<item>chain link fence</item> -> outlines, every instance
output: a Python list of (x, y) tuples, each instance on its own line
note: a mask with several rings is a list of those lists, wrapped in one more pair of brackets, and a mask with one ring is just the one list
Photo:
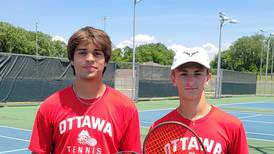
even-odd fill
[[(0, 102), (18, 102), (33, 101), (40, 102), (54, 92), (72, 84), (74, 76), (68, 60), (59, 58), (45, 57), (41, 57), (24, 55), (0, 53)], [(143, 64), (136, 64), (136, 90), (132, 89), (132, 63), (109, 63), (103, 77), (105, 83), (113, 87), (132, 98), (134, 91), (138, 99), (146, 99), (158, 97), (174, 97), (178, 96), (177, 88), (172, 85), (170, 78), (170, 66), (163, 66), (156, 64), (151, 64), (147, 65)], [(267, 79), (258, 79), (257, 74), (244, 72), (238, 72), (227, 70), (222, 70), (221, 84), (222, 96), (232, 95), (263, 95), (265, 96), (274, 95), (274, 83), (272, 76)], [(214, 96), (216, 85), (216, 81), (215, 70), (212, 70), (213, 76), (205, 89), (208, 96)]]

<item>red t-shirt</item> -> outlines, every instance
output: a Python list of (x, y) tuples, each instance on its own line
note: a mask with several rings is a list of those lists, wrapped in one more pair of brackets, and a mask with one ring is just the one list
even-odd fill
[[(219, 154), (225, 154), (229, 153), (234, 154), (248, 154), (248, 146), (244, 128), (242, 123), (239, 119), (213, 106), (212, 107), (211, 111), (204, 117), (200, 119), (193, 121), (187, 119), (183, 117), (175, 110), (172, 111), (165, 116), (156, 121), (150, 128), (150, 129), (154, 127), (158, 124), (167, 121), (176, 121), (181, 122), (187, 125), (195, 131), (201, 139), (206, 149), (206, 153)], [(190, 136), (185, 138), (184, 146), (188, 148), (196, 148), (200, 146), (193, 145), (199, 143), (195, 141)], [(194, 149), (192, 150), (198, 150)]]
[(140, 133), (139, 119), (137, 110), (133, 102), (128, 98), (119, 92), (109, 87), (107, 87), (103, 95), (99, 98), (91, 101), (93, 105), (87, 105), (80, 102), (73, 91), (71, 86), (57, 92), (45, 100), (41, 105), (37, 113), (32, 133), (29, 150), (41, 154), (47, 154), (51, 153), (58, 154), (63, 154), (67, 153), (74, 154), (111, 154), (120, 151), (132, 151), (141, 152)]

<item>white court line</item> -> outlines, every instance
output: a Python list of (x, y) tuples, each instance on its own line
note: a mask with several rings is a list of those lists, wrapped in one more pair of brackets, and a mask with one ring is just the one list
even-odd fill
[(249, 118), (262, 116), (262, 114), (257, 114), (248, 116), (237, 117), (240, 119), (244, 119)]
[(252, 138), (247, 138), (249, 139), (261, 141), (272, 142), (274, 142), (273, 140), (264, 139)]
[(248, 122), (260, 123), (267, 124), (274, 124), (274, 122), (263, 121), (249, 120), (243, 120), (241, 121)]
[(165, 109), (157, 109), (145, 110), (139, 111), (139, 113), (144, 112), (157, 111), (168, 110), (172, 110), (176, 108), (167, 108)]
[(258, 135), (269, 136), (274, 137), (274, 134), (269, 134), (261, 133), (249, 132), (245, 132), (248, 134)]
[(5, 128), (14, 129), (24, 131), (31, 131), (33, 130), (19, 128), (7, 126), (0, 125), (0, 127)]
[[(263, 103), (272, 104), (267, 102), (261, 101), (257, 101), (259, 102), (250, 102), (238, 103), (234, 103), (220, 104), (215, 104), (214, 106), (218, 107), (223, 106), (229, 106), (238, 105), (253, 104), (262, 104)], [(165, 109), (157, 109), (145, 110), (139, 111), (139, 113), (142, 112), (156, 111), (167, 110), (172, 110), (176, 108), (167, 108)], [(239, 112), (241, 112), (240, 110)]]
[(24, 151), (29, 150), (26, 148), (22, 148), (24, 149), (18, 149), (6, 151), (0, 151), (0, 154), (9, 153), (13, 152)]
[(219, 104), (221, 105), (216, 104), (216, 106), (226, 106), (239, 105), (251, 104), (255, 104), (268, 103), (266, 102), (259, 101), (257, 102), (249, 102), (237, 103), (233, 103)]
[(141, 126), (141, 128), (150, 128), (147, 126)]
[(0, 135), (1, 138), (11, 139), (20, 141), (29, 142), (31, 141), (23, 139), (12, 137)]
[(152, 124), (154, 122), (144, 121), (140, 121), (141, 123), (145, 123)]

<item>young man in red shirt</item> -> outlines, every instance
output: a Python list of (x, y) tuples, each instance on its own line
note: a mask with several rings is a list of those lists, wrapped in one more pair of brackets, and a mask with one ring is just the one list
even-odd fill
[(84, 27), (73, 34), (68, 41), (68, 58), (74, 71), (75, 79), (72, 85), (65, 88), (55, 93), (46, 99), (41, 105), (37, 113), (32, 133), (29, 149), (35, 154), (47, 154), (51, 153), (58, 154), (112, 154), (118, 151), (135, 151), (141, 153), (140, 132), (138, 113), (134, 103), (127, 97), (103, 83), (103, 74), (111, 55), (111, 41), (109, 37), (104, 31), (90, 27)]
[[(223, 111), (208, 103), (207, 102), (205, 96), (205, 88), (211, 78), (211, 75), (208, 55), (202, 51), (179, 51), (175, 54), (171, 68), (171, 80), (174, 86), (176, 86), (179, 94), (180, 102), (178, 107), (166, 115), (155, 122), (151, 127), (152, 128), (161, 123), (167, 121), (177, 121), (185, 124), (192, 128), (198, 135), (201, 139), (206, 149), (206, 153), (219, 154), (224, 154), (228, 153), (235, 154), (248, 154), (248, 146), (244, 128), (242, 122), (235, 117)], [(203, 150), (197, 145), (198, 141), (193, 141), (191, 136), (185, 138), (182, 142), (173, 142), (173, 144), (181, 144), (189, 150)]]

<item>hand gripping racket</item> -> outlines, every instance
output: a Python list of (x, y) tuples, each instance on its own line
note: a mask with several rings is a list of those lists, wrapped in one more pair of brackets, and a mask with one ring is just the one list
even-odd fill
[(179, 122), (173, 121), (168, 121), (159, 124), (153, 128), (152, 129), (148, 134), (145, 139), (143, 146), (143, 148), (144, 154), (206, 154), (206, 151), (204, 146), (201, 140), (198, 136), (191, 128), (184, 124)]

